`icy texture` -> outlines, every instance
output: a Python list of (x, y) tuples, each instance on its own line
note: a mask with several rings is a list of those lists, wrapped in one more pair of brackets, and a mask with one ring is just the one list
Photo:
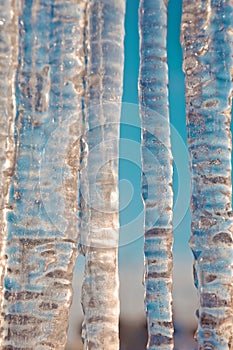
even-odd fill
[(3, 281), (5, 270), (6, 259), (5, 258), (5, 250), (7, 223), (6, 214), (9, 207), (9, 190), (11, 178), (14, 170), (15, 151), (14, 134), (15, 101), (14, 84), (15, 74), (15, 70), (17, 59), (17, 47), (16, 43), (17, 39), (17, 20), (15, 14), (16, 7), (12, 5), (12, 1), (2, 0), (0, 2), (0, 97), (0, 178), (0, 306), (3, 301)]
[[(83, 37), (85, 1), (69, 0), (20, 0), (18, 9), (10, 8), (9, 1), (1, 0), (1, 15), (10, 26), (6, 26), (6, 33), (0, 47), (2, 74), (10, 75), (1, 77), (1, 87), (5, 83), (10, 97), (8, 106), (4, 97), (6, 92), (1, 93), (1, 121), (5, 119), (9, 126), (15, 117), (15, 136), (16, 150), (15, 171), (12, 178), (7, 218), (8, 222), (7, 239), (5, 250), (7, 260), (3, 291), (4, 295), (1, 325), (1, 349), (29, 350), (64, 349), (66, 340), (67, 321), (72, 292), (72, 273), (77, 251), (77, 185), (79, 162), (79, 145), (74, 133), (81, 130), (81, 118), (78, 113), (81, 109), (81, 96), (83, 92), (82, 78), (84, 65), (83, 54)], [(10, 106), (13, 100), (11, 76), (13, 80), (12, 66), (18, 49), (18, 65), (16, 75), (16, 115)], [(60, 210), (64, 223), (64, 229), (60, 230), (47, 214), (55, 212), (59, 209), (56, 205), (63, 197), (63, 205)], [(11, 30), (16, 33), (14, 15), (18, 15), (18, 43), (11, 42), (12, 51), (10, 51)], [(63, 180), (61, 184), (52, 177), (51, 162), (55, 168), (55, 174), (60, 173), (62, 165)], [(65, 140), (66, 135), (61, 135), (59, 125), (67, 122), (67, 136), (70, 130), (70, 140)], [(4, 125), (5, 131), (1, 126), (1, 133), (12, 135), (12, 129)], [(2, 61), (5, 52), (10, 55), (8, 61)], [(11, 161), (12, 157), (11, 153), (7, 153), (7, 162)], [(53, 131), (53, 142), (49, 143)], [(8, 193), (3, 193), (6, 201)], [(50, 146), (45, 150), (47, 141)], [(60, 158), (64, 153), (67, 158)], [(3, 236), (1, 243), (5, 241)]]
[(171, 184), (172, 180), (172, 159), (170, 145), (170, 135), (168, 101), (168, 73), (166, 51), (167, 17), (167, 6), (165, 1), (141, 0), (139, 17), (140, 43), (140, 52), (141, 62), (140, 67), (139, 90), (140, 113), (142, 121), (142, 164), (143, 176), (142, 193), (145, 206), (145, 243), (144, 247), (145, 255), (145, 300), (148, 328), (148, 340), (147, 349), (153, 350), (158, 349), (173, 349), (172, 300), (171, 294), (172, 274), (172, 244), (173, 240), (172, 231), (172, 205), (173, 197)]
[(233, 10), (233, 4), (231, 0), (200, 1), (184, 0), (183, 5), (182, 30), (182, 43), (184, 51), (184, 59), (183, 68), (186, 75), (186, 98), (188, 141), (191, 160), (192, 182), (192, 198), (191, 202), (192, 220), (192, 237), (190, 243), (195, 258), (194, 269), (194, 276), (200, 299), (198, 333), (199, 349), (216, 349), (220, 350), (233, 349), (233, 311), (232, 298), (233, 272), (232, 268), (233, 258), (232, 233), (233, 229), (231, 197), (232, 193), (231, 176), (231, 135), (230, 131), (232, 86)]
[(86, 257), (85, 273), (82, 291), (82, 302), (84, 313), (83, 333), (84, 349), (113, 350), (119, 349), (118, 328), (119, 317), (118, 274), (118, 263), (117, 252), (119, 228), (118, 199), (118, 161), (119, 153), (118, 148), (123, 78), (124, 24), (125, 0), (91, 0), (87, 6), (86, 50), (87, 63), (85, 116), (86, 128), (86, 141), (88, 148), (87, 163), (81, 174), (81, 189), (83, 214), (81, 248)]

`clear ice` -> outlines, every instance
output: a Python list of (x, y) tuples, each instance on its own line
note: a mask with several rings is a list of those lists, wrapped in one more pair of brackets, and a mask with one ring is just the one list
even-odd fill
[[(72, 274), (78, 251), (85, 255), (85, 271), (82, 289), (82, 302), (84, 317), (82, 336), (85, 350), (119, 350), (118, 323), (119, 319), (118, 241), (119, 231), (118, 165), (119, 151), (119, 137), (124, 59), (124, 28), (125, 0), (0, 0), (0, 230), (0, 302), (1, 306), (0, 329), (0, 348), (4, 350), (63, 350), (66, 343), (69, 309), (72, 297)], [(233, 278), (231, 152), (232, 145), (230, 127), (232, 107), (233, 0), (183, 0), (182, 30), (181, 37), (184, 55), (183, 67), (186, 77), (186, 98), (188, 142), (191, 161), (192, 183), (192, 235), (190, 243), (194, 256), (194, 277), (200, 300), (197, 335), (199, 349), (233, 350)], [(148, 328), (148, 349), (173, 350), (172, 297), (172, 170), (168, 102), (168, 77), (166, 45), (167, 27), (167, 0), (141, 0), (139, 12), (140, 52), (139, 100), (142, 125), (142, 195), (145, 207), (145, 300)]]
[(231, 156), (232, 145), (230, 128), (232, 104), (233, 30), (233, 4), (231, 0), (199, 0), (195, 1), (183, 0), (182, 30), (181, 39), (183, 47), (183, 67), (186, 78), (186, 100), (188, 143), (191, 161), (192, 195), (191, 202), (192, 224), (192, 234), (190, 245), (194, 255), (194, 277), (200, 300), (198, 315), (198, 325), (197, 336), (199, 349), (213, 349), (222, 350), (233, 349), (233, 271), (232, 267), (233, 257), (232, 234), (233, 230), (232, 211)]
[[(78, 227), (77, 216), (77, 207), (79, 167), (79, 134), (81, 129), (82, 119), (81, 113), (82, 105), (84, 65), (84, 55), (83, 50), (85, 1), (69, 0), (24, 0), (20, 1), (0, 0), (0, 17), (1, 117), (1, 158), (0, 162), (1, 180), (1, 255), (2, 280), (1, 299), (1, 328), (0, 345), (1, 349), (31, 349), (35, 350), (56, 349), (65, 349), (68, 315), (72, 294), (72, 273), (77, 254)], [(62, 181), (58, 180), (61, 173)]]
[(85, 157), (86, 166), (81, 170), (80, 178), (81, 184), (81, 200), (82, 216), (80, 249), (85, 256), (85, 268), (82, 292), (82, 302), (84, 317), (82, 334), (85, 350), (119, 350), (119, 337), (118, 333), (119, 313), (118, 249), (119, 223), (118, 177), (119, 135), (123, 81), (124, 53), (124, 26), (125, 0), (99, 0), (88, 2), (86, 11), (87, 21), (85, 41), (86, 41), (86, 51), (87, 73), (85, 79), (85, 96), (84, 121), (86, 126), (85, 141), (88, 151)]
[(170, 140), (170, 134), (168, 100), (168, 72), (166, 46), (167, 24), (167, 1), (141, 0), (139, 12), (140, 52), (139, 96), (140, 112), (142, 123), (142, 170), (143, 174), (142, 195), (145, 206), (145, 240), (144, 244), (145, 262), (145, 301), (148, 329), (148, 340), (147, 349), (153, 350), (158, 349), (168, 350), (173, 349), (172, 299), (171, 293), (172, 283), (172, 244), (173, 240), (172, 227), (172, 205), (173, 201), (172, 184), (172, 160)]
[(11, 5), (11, 0), (1, 0), (0, 3), (0, 83), (0, 94), (1, 98), (0, 103), (0, 231), (0, 283), (0, 304), (2, 307), (4, 292), (3, 282), (4, 278), (6, 265), (5, 250), (7, 235), (7, 212), (10, 208), (9, 199), (9, 192), (12, 176), (14, 172), (15, 160), (14, 124), (15, 112), (15, 68), (17, 64), (17, 32), (18, 28), (17, 23), (17, 19)]

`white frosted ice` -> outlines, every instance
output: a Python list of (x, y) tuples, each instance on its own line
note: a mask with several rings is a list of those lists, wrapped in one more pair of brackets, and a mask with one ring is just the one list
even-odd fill
[(125, 0), (98, 0), (89, 2), (87, 6), (86, 51), (87, 67), (85, 105), (85, 116), (86, 130), (85, 139), (88, 146), (88, 152), (86, 156), (86, 165), (81, 172), (81, 201), (82, 209), (81, 250), (85, 255), (85, 272), (82, 291), (82, 303), (84, 314), (83, 333), (84, 349), (113, 350), (119, 349), (118, 323), (119, 319), (119, 304), (118, 257), (119, 214), (118, 183), (119, 132), (123, 78), (124, 54), (124, 24)]

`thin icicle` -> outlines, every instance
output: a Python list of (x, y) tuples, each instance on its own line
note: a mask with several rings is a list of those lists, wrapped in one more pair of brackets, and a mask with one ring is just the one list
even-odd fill
[[(2, 326), (1, 349), (64, 349), (66, 341), (66, 334), (68, 323), (68, 314), (72, 293), (72, 274), (77, 252), (77, 195), (79, 160), (79, 136), (81, 128), (81, 98), (83, 91), (82, 77), (84, 66), (83, 41), (85, 1), (69, 0), (21, 0), (18, 19), (19, 35), (17, 46), (13, 46), (12, 52), (18, 52), (18, 63), (16, 79), (16, 102), (15, 133), (17, 147), (14, 174), (12, 178), (10, 192), (10, 204), (7, 217), (8, 223), (5, 253), (7, 257), (6, 272), (4, 279), (4, 296), (2, 312)], [(8, 1), (4, 2), (4, 7), (8, 12)], [(61, 173), (63, 182), (56, 181)], [(63, 224), (60, 228), (60, 217)]]
[[(6, 263), (6, 256), (5, 252), (7, 235), (7, 213), (10, 209), (9, 200), (9, 190), (12, 176), (14, 172), (15, 160), (14, 124), (15, 120), (15, 77), (17, 61), (17, 44), (18, 30), (16, 12), (17, 14), (17, 7), (15, 2), (10, 0), (1, 0), (0, 3), (0, 97), (0, 180), (0, 262), (0, 303), (1, 311), (4, 295), (4, 278)], [(2, 338), (2, 331), (0, 331), (0, 338)], [(2, 319), (0, 319), (0, 325), (2, 325)]]
[(198, 313), (199, 322), (197, 336), (200, 349), (216, 349), (220, 350), (233, 349), (233, 307), (232, 303), (233, 291), (233, 254), (232, 237), (233, 229), (231, 197), (232, 193), (231, 176), (231, 135), (230, 131), (232, 90), (233, 44), (233, 5), (231, 0), (200, 0), (196, 1), (184, 0), (183, 5), (182, 30), (182, 43), (184, 51), (184, 61), (183, 66), (186, 77), (186, 98), (188, 141), (191, 160), (192, 180), (192, 198), (191, 202), (192, 222), (192, 237), (190, 243), (195, 258), (194, 269), (195, 284), (198, 290), (200, 301)]
[(82, 302), (84, 313), (83, 335), (84, 343), (84, 349), (113, 350), (119, 349), (119, 340), (118, 331), (119, 313), (118, 250), (119, 219), (118, 208), (118, 182), (119, 132), (123, 78), (124, 24), (125, 0), (90, 0), (87, 6), (87, 28), (86, 32), (87, 52), (86, 103), (85, 110), (87, 130), (86, 135), (86, 140), (88, 147), (87, 164), (81, 175), (81, 186), (83, 211), (82, 246), (86, 261), (82, 295)]
[(158, 349), (173, 349), (172, 300), (171, 294), (172, 280), (172, 244), (173, 240), (172, 231), (172, 205), (173, 197), (171, 184), (172, 180), (172, 159), (170, 141), (170, 135), (168, 101), (168, 74), (166, 50), (167, 20), (167, 5), (165, 0), (154, 1), (148, 0), (141, 0), (139, 16), (140, 44), (140, 54), (141, 60), (140, 67), (139, 90), (140, 113), (142, 121), (142, 160), (143, 182), (142, 193), (145, 205), (145, 300), (148, 328), (148, 340), (147, 349), (153, 350)]

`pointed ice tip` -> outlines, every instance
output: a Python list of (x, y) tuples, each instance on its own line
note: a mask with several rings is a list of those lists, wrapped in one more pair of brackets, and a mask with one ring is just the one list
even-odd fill
[(195, 251), (193, 250), (192, 252), (194, 256), (195, 260), (198, 260), (201, 255), (202, 251)]

